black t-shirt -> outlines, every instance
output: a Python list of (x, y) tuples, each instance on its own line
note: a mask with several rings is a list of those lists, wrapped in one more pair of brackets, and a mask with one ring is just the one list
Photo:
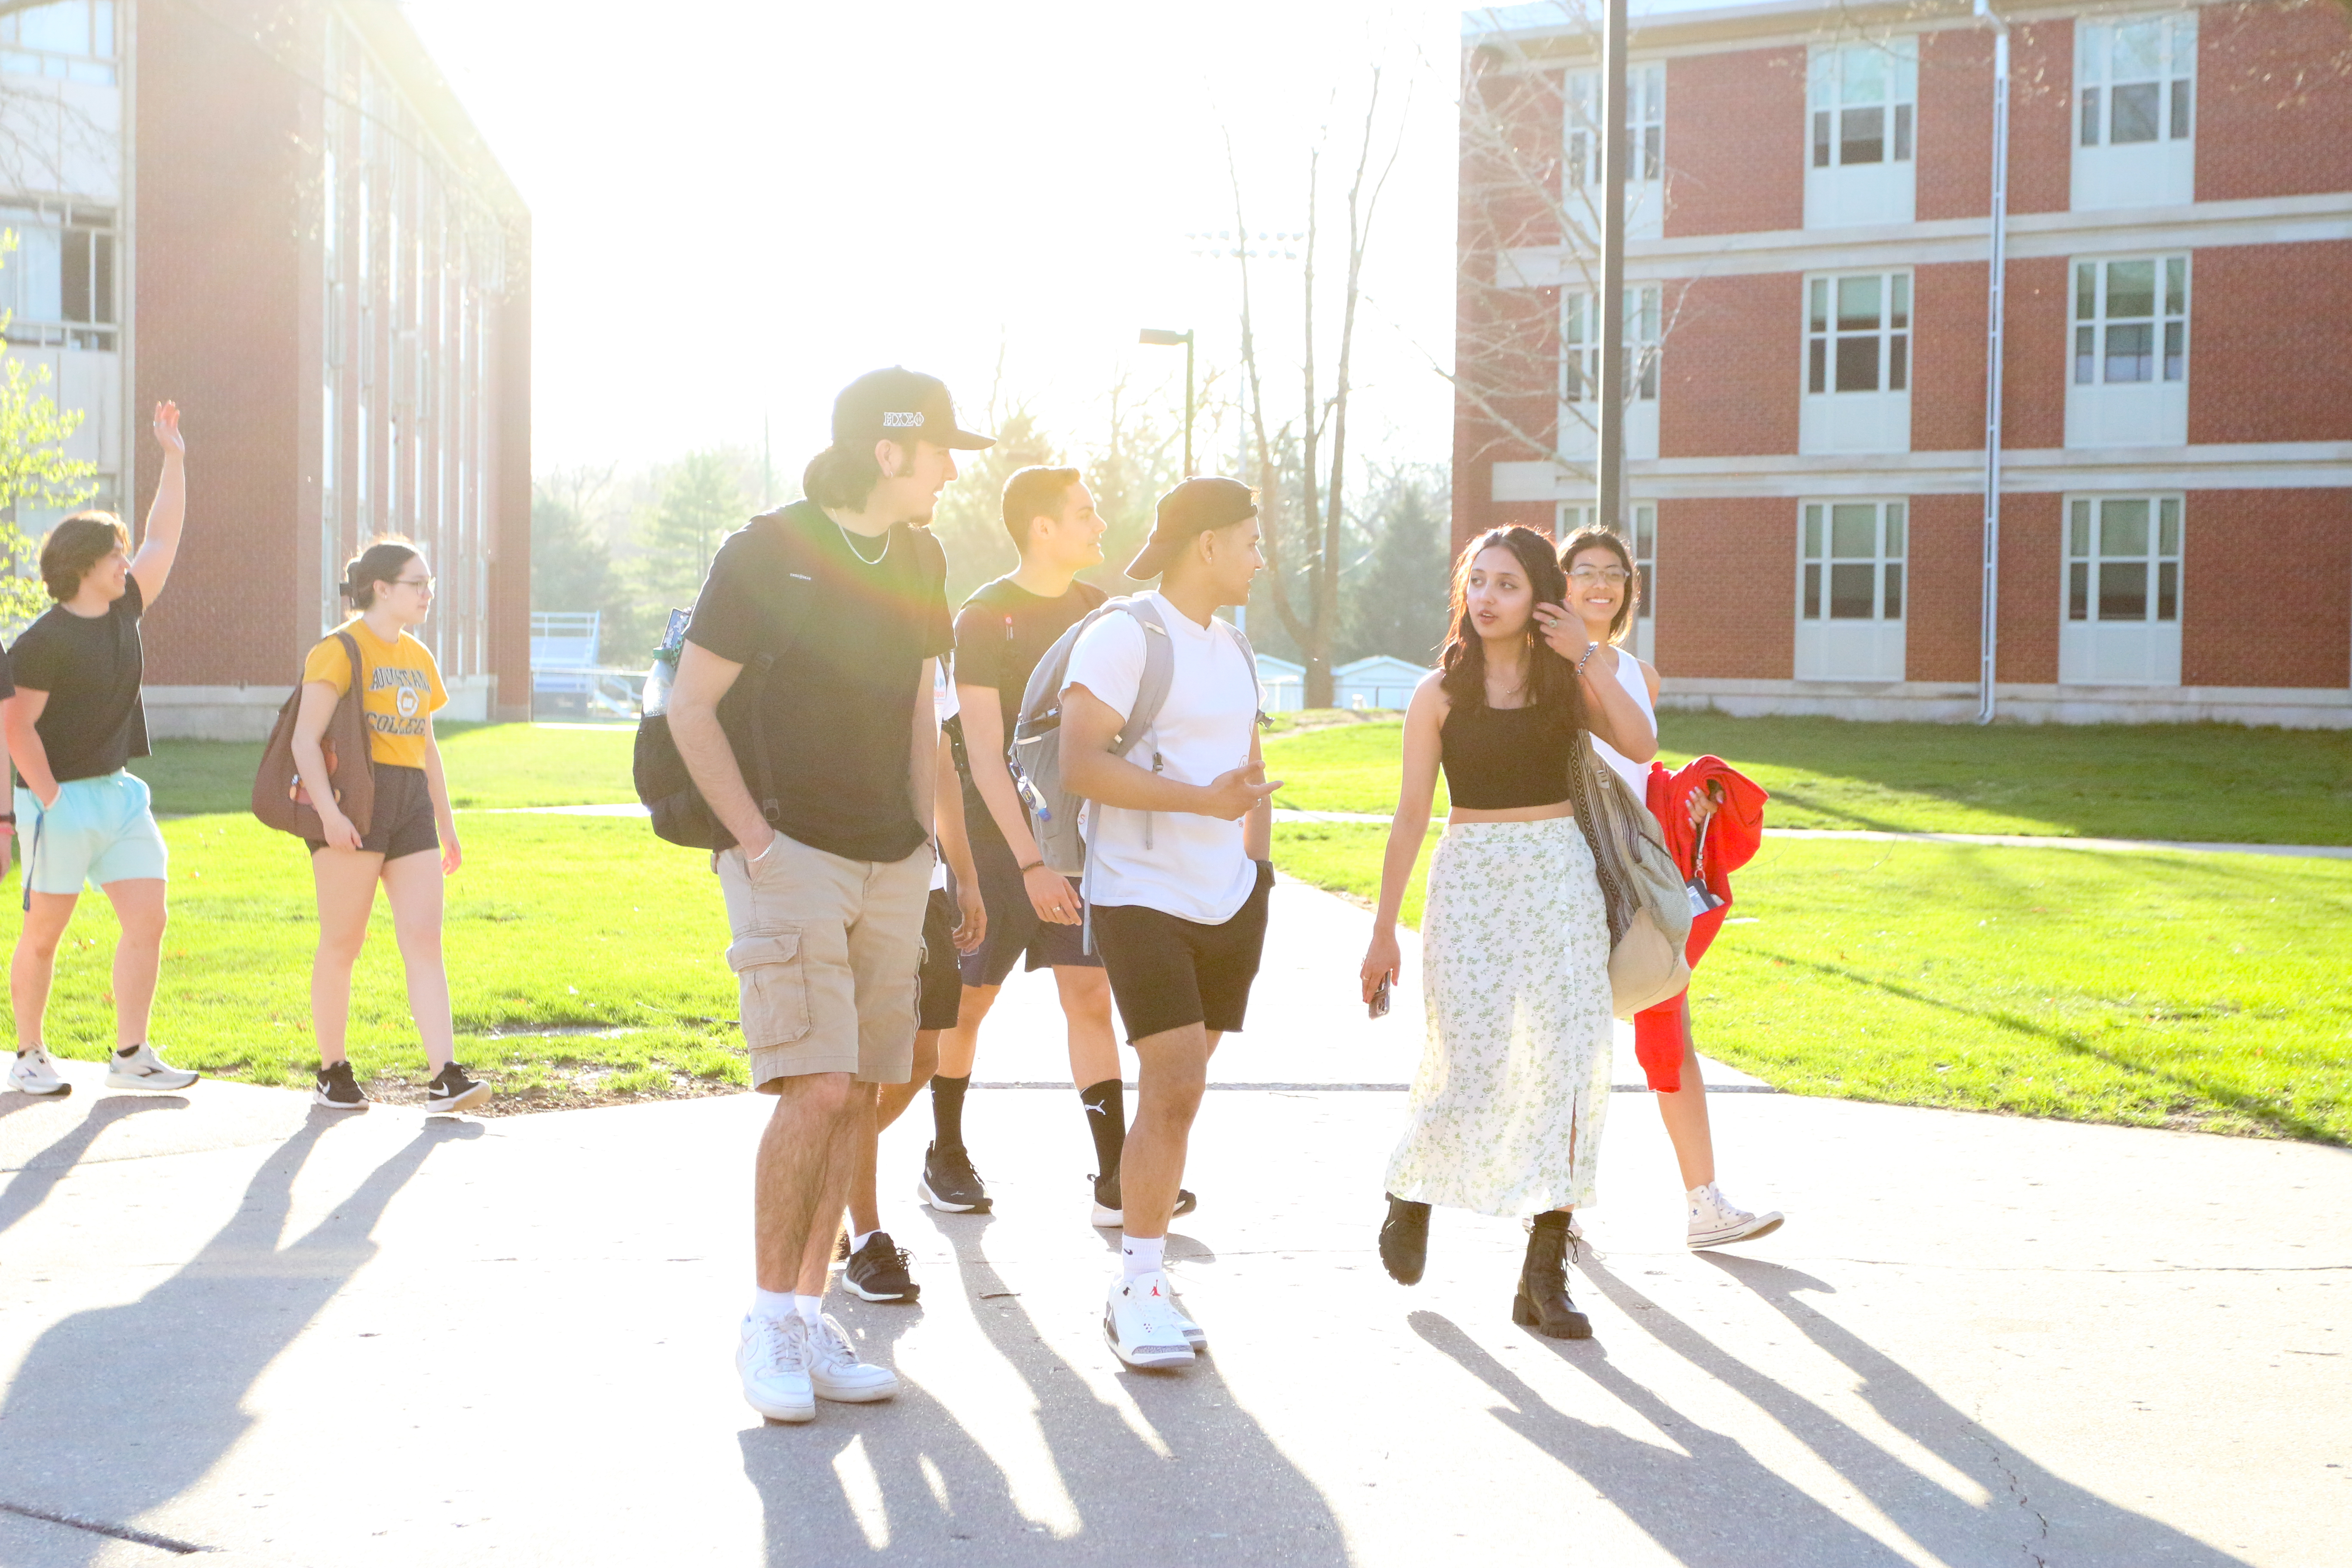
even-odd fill
[[(923, 846), (930, 829), (916, 818), (908, 788), (913, 705), (922, 660), (950, 653), (953, 637), (944, 594), (945, 555), (929, 533), (903, 523), (891, 528), (881, 560), (868, 565), (821, 508), (803, 500), (729, 536), (719, 551), (692, 615), (687, 638), (727, 660), (750, 666), (763, 651), (780, 656), (766, 679), (762, 722), (780, 805), (777, 830), (813, 847), (864, 862), (897, 862)], [(747, 784), (757, 797), (761, 787), (749, 717), (730, 700), (723, 709)], [(746, 695), (756, 673), (748, 668), (736, 684)], [(876, 542), (861, 536), (856, 544), (870, 553)]]
[(1027, 683), (1037, 664), (1065, 631), (1107, 600), (1108, 595), (1092, 584), (1076, 581), (1060, 596), (1047, 599), (1021, 587), (1008, 574), (981, 586), (967, 600), (955, 620), (955, 678), (958, 683), (993, 688), (998, 692), (1003, 742), (1010, 743)]
[(56, 605), (26, 628), (8, 653), (13, 680), (27, 689), (47, 692), (47, 700), (36, 725), (53, 776), (59, 782), (108, 775), (150, 751), (141, 697), (143, 662), (139, 626), (144, 601), (136, 576), (126, 574), (124, 593), (102, 616), (83, 617)]
[(5, 651), (0, 651), (0, 700), (16, 694), (9, 659)]

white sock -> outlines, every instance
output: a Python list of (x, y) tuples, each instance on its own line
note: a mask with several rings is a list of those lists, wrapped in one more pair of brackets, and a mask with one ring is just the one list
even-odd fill
[(823, 1297), (815, 1295), (795, 1294), (792, 1300), (803, 1321), (812, 1328), (818, 1326), (821, 1321), (823, 1313)]
[(850, 1237), (850, 1250), (853, 1255), (863, 1250), (868, 1240), (878, 1232), (878, 1228), (875, 1231), (870, 1231), (861, 1234), (853, 1232)]
[(773, 1292), (755, 1288), (752, 1304), (749, 1315), (756, 1319), (781, 1320), (790, 1316), (795, 1310), (795, 1298), (791, 1292)]
[(1124, 1236), (1122, 1243), (1122, 1257), (1125, 1277), (1131, 1278), (1160, 1271), (1163, 1266), (1165, 1237), (1142, 1238)]

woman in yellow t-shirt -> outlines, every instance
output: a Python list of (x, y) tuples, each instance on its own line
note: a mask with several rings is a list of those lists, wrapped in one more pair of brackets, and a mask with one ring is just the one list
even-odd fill
[(341, 628), (360, 648), (360, 668), (355, 672), (340, 636), (323, 637), (308, 654), (292, 747), (298, 770), (308, 780), (330, 776), (320, 742), (336, 705), (360, 679), (375, 783), (372, 822), (364, 837), (339, 808), (331, 790), (311, 791), (325, 837), (310, 841), (320, 928), (311, 980), (311, 1011), (321, 1058), (313, 1100), (331, 1109), (361, 1109), (369, 1103), (350, 1069), (345, 1045), (352, 973), (380, 880), (392, 910), (411, 1006), (433, 1071), (426, 1101), (428, 1113), (453, 1112), (483, 1103), (491, 1092), (455, 1062), (451, 1002), (442, 955), (443, 879), (459, 869), (461, 854), (431, 718), (448, 700), (432, 654), (410, 631), (430, 615), (435, 581), (429, 564), (407, 540), (386, 534), (348, 564), (341, 589), (359, 613)]

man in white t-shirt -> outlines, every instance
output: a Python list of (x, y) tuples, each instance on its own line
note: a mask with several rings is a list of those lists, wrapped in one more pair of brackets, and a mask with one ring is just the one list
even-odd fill
[[(1255, 492), (1229, 478), (1188, 479), (1160, 500), (1152, 536), (1126, 571), (1136, 579), (1161, 578), (1160, 589), (1142, 596), (1160, 624), (1124, 612), (1102, 615), (1073, 647), (1063, 692), (1062, 778), (1087, 804), (1085, 828), (1093, 935), (1139, 1067), (1137, 1107), (1123, 1154), (1123, 1268), (1106, 1305), (1105, 1334), (1122, 1361), (1142, 1367), (1188, 1364), (1206, 1335), (1178, 1307), (1161, 1268), (1161, 1256), (1210, 1056), (1223, 1033), (1240, 1030), (1262, 950), (1270, 888), (1270, 799), (1280, 784), (1265, 782), (1257, 731), (1259, 694), (1244, 642), (1214, 611), (1244, 602), (1262, 563)], [(1148, 637), (1167, 637), (1173, 660), (1168, 697), (1143, 733), (1123, 735), (1146, 667)]]

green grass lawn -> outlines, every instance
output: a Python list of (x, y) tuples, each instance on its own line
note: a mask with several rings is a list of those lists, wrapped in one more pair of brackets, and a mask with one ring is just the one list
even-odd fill
[[(1706, 752), (1722, 756), (1772, 793), (1767, 821), (1775, 826), (2352, 845), (2352, 732), (2234, 729), (2219, 725), (1972, 726), (1853, 722), (1825, 719), (1737, 719), (1717, 714), (1669, 711), (1661, 717), (1662, 759), (1674, 766)], [(1276, 805), (1296, 809), (1389, 813), (1395, 805), (1401, 723), (1385, 721), (1270, 736), (1265, 746), (1269, 776), (1286, 781)]]
[[(441, 723), (436, 730), (455, 806), (460, 809), (625, 803), (636, 799), (630, 777), (634, 727)], [(249, 809), (251, 789), (263, 748), (258, 742), (164, 741), (156, 742), (153, 756), (132, 763), (131, 769), (151, 784), (158, 814), (243, 813)]]
[[(1727, 926), (1696, 973), (1693, 1023), (1702, 1049), (1792, 1092), (2068, 1118), (2352, 1142), (2352, 863), (2238, 855), (2126, 854), (1930, 844), (1777, 841), (1735, 879), (1739, 923)], [(1367, 900), (1376, 897), (1386, 828), (1373, 825), (1299, 824), (1276, 826), (1276, 860), (1296, 876)], [(1418, 925), (1426, 851), (1404, 917)]]

